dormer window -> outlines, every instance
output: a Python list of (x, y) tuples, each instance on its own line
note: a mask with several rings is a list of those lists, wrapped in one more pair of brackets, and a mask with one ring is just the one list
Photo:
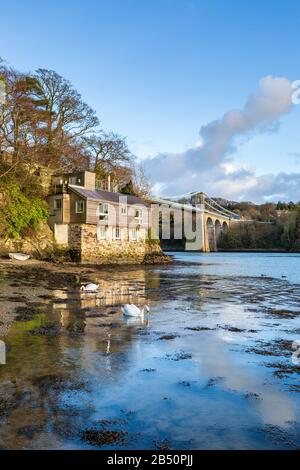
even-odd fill
[(126, 214), (127, 216), (127, 207), (125, 206), (121, 206), (121, 215), (125, 216)]

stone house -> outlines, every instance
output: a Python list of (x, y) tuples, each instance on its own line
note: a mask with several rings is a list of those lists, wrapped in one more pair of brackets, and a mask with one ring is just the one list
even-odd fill
[(151, 213), (150, 206), (138, 197), (100, 189), (96, 183), (95, 172), (83, 171), (73, 174), (53, 175), (50, 193), (47, 198), (50, 211), (49, 224), (54, 233), (55, 239), (58, 245), (72, 250), (78, 260), (87, 263), (96, 263), (127, 262), (137, 263), (142, 262), (145, 256), (149, 253), (161, 251), (160, 247), (147, 242), (148, 234), (151, 222)]

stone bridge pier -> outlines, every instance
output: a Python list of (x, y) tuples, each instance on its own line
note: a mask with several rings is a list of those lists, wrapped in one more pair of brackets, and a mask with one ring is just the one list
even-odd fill
[(222, 233), (225, 233), (228, 229), (231, 223), (236, 222), (221, 216), (203, 212), (201, 213), (197, 213), (194, 215), (195, 219), (194, 226), (196, 229), (196, 236), (194, 240), (186, 240), (186, 251), (216, 252), (218, 249), (218, 243), (221, 237)]

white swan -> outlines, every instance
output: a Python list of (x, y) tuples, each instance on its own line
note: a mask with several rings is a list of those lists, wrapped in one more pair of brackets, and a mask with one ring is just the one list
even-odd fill
[(149, 306), (145, 305), (144, 307), (140, 308), (133, 304), (125, 304), (125, 305), (121, 307), (122, 312), (124, 316), (135, 317), (141, 317), (143, 316), (145, 311), (148, 313), (150, 310)]
[(80, 289), (81, 291), (90, 292), (95, 292), (99, 289), (99, 285), (92, 283), (90, 283), (86, 285), (82, 285)]

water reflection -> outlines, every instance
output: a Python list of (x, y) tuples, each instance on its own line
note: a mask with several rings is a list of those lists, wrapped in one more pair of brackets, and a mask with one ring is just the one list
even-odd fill
[[(95, 272), (92, 281), (100, 285), (98, 294), (87, 294), (66, 285), (51, 291), (52, 298), (36, 306), (32, 319), (15, 322), (4, 339), (8, 346), (7, 366), (0, 366), (0, 448), (152, 448), (166, 441), (174, 448), (293, 448), (300, 421), (299, 395), (289, 392), (297, 383), (299, 370), (294, 369), (282, 378), (274, 374), (274, 361), (289, 365), (289, 357), (286, 348), (300, 326), (298, 312), (300, 297), (298, 287), (285, 281), (258, 277), (225, 276), (204, 273), (197, 266), (188, 264), (169, 267), (127, 268)], [(86, 441), (84, 432), (89, 429), (122, 431), (126, 437), (122, 442), (101, 443)], [(120, 306), (130, 302), (142, 305), (151, 303), (151, 314), (143, 318), (124, 318)], [(273, 348), (278, 338), (284, 341), (282, 350)], [(282, 315), (278, 309), (295, 313)], [(272, 434), (268, 434), (268, 426), (272, 426)]]

